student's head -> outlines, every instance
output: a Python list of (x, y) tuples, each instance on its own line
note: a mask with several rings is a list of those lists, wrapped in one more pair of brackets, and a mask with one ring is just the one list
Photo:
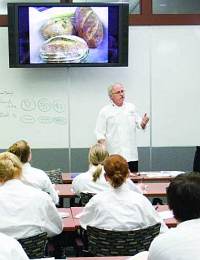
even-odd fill
[(13, 179), (17, 179), (21, 177), (22, 169), (22, 165), (18, 157), (11, 153), (7, 152), (2, 152), (4, 153), (0, 153), (0, 183), (3, 183), (9, 180)]
[(10, 152), (14, 154), (19, 158), (22, 163), (25, 163), (29, 161), (31, 157), (31, 151), (30, 147), (26, 141), (22, 140), (18, 141), (11, 146), (9, 147), (8, 152)]
[(167, 198), (169, 207), (173, 212), (176, 219), (180, 222), (186, 221), (191, 219), (200, 218), (200, 173), (196, 173), (192, 172), (194, 173), (187, 173), (179, 175), (171, 181), (170, 185), (167, 189)]
[(106, 177), (110, 184), (115, 188), (117, 188), (121, 186), (126, 180), (129, 174), (129, 170), (127, 161), (121, 156), (116, 154), (110, 156), (105, 160), (104, 167)]
[(100, 144), (96, 144), (92, 146), (89, 151), (89, 161), (90, 165), (98, 166), (93, 174), (93, 181), (95, 181), (99, 178), (102, 171), (103, 165), (103, 164), (105, 160), (109, 155), (104, 145)]
[(118, 106), (122, 106), (124, 102), (125, 96), (125, 90), (122, 84), (120, 83), (114, 83), (114, 84), (108, 87), (108, 94), (110, 98), (113, 102), (114, 104)]

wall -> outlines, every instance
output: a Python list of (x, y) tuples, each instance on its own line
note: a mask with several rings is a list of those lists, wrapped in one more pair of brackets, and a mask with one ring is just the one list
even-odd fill
[(55, 168), (59, 166), (65, 170), (79, 171), (87, 169), (87, 157), (88, 147), (95, 142), (94, 130), (96, 117), (100, 108), (108, 102), (107, 93), (107, 86), (116, 81), (122, 81), (126, 87), (127, 100), (135, 103), (141, 115), (146, 112), (151, 116), (151, 126), (144, 132), (138, 131), (138, 139), (139, 153), (141, 161), (140, 170), (165, 170), (169, 169), (182, 170), (190, 170), (192, 166), (194, 147), (199, 144), (198, 134), (200, 127), (197, 116), (200, 111), (198, 102), (200, 79), (198, 75), (199, 61), (200, 26), (181, 26), (135, 27), (131, 26), (129, 30), (129, 68), (97, 68), (45, 69), (8, 69), (8, 49), (7, 28), (0, 28), (1, 41), (0, 46), (0, 67), (1, 85), (0, 98), (1, 148), (5, 149), (16, 140), (23, 138), (29, 141), (34, 151), (33, 164), (44, 169)]

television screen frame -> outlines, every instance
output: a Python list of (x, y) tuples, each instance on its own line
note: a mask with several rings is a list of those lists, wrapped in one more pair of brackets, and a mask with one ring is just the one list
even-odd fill
[[(71, 3), (13, 3), (7, 3), (8, 11), (8, 28), (9, 50), (9, 68), (33, 68), (66, 67), (128, 67), (128, 26), (129, 28), (128, 19), (128, 13), (129, 5), (126, 3), (95, 3), (91, 2)], [(109, 46), (107, 52), (109, 51), (108, 57), (108, 61), (100, 62), (82, 62), (58, 63), (60, 62), (52, 63), (30, 63), (30, 36), (28, 30), (28, 43), (26, 42), (27, 46), (29, 46), (28, 52), (29, 58), (28, 63), (20, 63), (20, 57), (19, 30), (19, 7), (26, 7), (24, 8), (33, 7), (69, 7), (108, 7), (108, 10), (112, 10), (113, 7), (118, 9), (118, 22), (116, 32), (118, 39), (117, 48), (118, 56), (117, 61), (110, 62), (110, 56), (109, 56), (112, 51), (109, 39), (107, 45)], [(109, 34), (109, 25), (111, 28), (111, 24), (109, 24), (109, 11), (108, 12), (108, 36)], [(27, 14), (28, 21), (29, 23), (29, 18)], [(114, 29), (110, 29), (111, 31)], [(108, 39), (112, 38), (112, 36)]]

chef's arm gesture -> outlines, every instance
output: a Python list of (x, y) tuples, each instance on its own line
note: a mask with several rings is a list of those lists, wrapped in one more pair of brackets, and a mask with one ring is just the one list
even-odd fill
[(145, 113), (142, 119), (141, 124), (142, 129), (146, 129), (145, 128), (149, 120), (149, 116), (148, 118), (147, 113)]

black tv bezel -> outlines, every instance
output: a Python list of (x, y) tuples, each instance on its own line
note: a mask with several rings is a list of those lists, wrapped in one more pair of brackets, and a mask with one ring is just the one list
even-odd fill
[[(54, 67), (52, 68), (59, 67), (128, 67), (128, 8), (129, 8), (127, 3), (104, 3), (84, 2), (86, 3), (81, 2), (81, 3), (7, 3), (8, 13), (8, 28), (9, 50), (9, 68), (47, 68)], [(37, 6), (68, 7), (73, 6), (82, 7), (100, 7), (119, 6), (119, 24), (118, 28), (119, 42), (119, 62), (115, 63), (49, 63), (27, 64), (19, 64), (19, 51), (18, 34), (19, 36), (18, 27), (18, 6), (23, 6), (32, 7)]]

